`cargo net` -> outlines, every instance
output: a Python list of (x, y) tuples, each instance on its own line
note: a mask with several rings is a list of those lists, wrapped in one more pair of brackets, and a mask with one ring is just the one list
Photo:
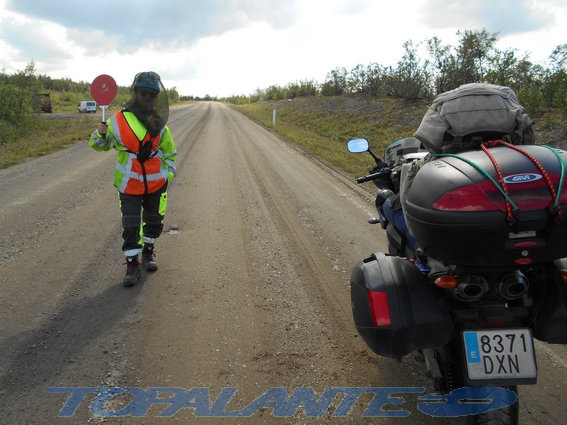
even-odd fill
[(561, 171), (558, 189), (556, 190), (548, 174), (541, 164), (533, 155), (517, 146), (502, 140), (493, 140), (479, 144), (480, 148), (484, 151), (491, 161), (497, 173), (500, 184), (482, 168), (468, 159), (455, 154), (431, 154), (431, 156), (438, 157), (452, 157), (466, 162), (480, 172), (495, 185), (498, 190), (505, 198), (507, 214), (507, 219), (510, 225), (517, 225), (519, 218), (520, 210), (510, 198), (507, 186), (500, 168), (489, 148), (502, 145), (515, 150), (524, 155), (531, 160), (541, 173), (549, 188), (552, 196), (552, 203), (548, 210), (553, 218), (552, 223), (559, 224), (563, 216), (563, 211), (559, 203), (565, 175), (565, 165), (562, 158), (555, 149), (546, 145), (542, 146), (552, 151), (558, 159), (561, 167)]

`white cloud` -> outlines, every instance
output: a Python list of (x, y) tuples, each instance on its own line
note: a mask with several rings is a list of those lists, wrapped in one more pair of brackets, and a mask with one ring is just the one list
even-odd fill
[(357, 14), (364, 12), (368, 8), (368, 4), (367, 0), (347, 0), (340, 4), (339, 4), (336, 10), (340, 14), (350, 15)]
[(80, 49), (83, 55), (89, 57), (98, 57), (103, 56), (109, 52), (118, 51), (119, 49), (119, 42), (116, 36), (112, 37), (108, 36), (101, 30), (85, 31), (69, 28), (67, 30), (66, 39), (77, 48)]
[[(32, 60), (55, 66), (72, 57), (72, 55), (65, 46), (65, 29), (48, 21), (28, 19), (22, 16), (17, 16), (10, 14), (6, 15), (2, 14), (0, 17), (0, 36), (3, 43), (7, 46), (5, 52), (6, 56), (16, 63), (24, 64), (28, 63)], [(2, 56), (3, 63), (7, 60)]]
[[(567, 41), (565, 29), (567, 22), (567, 5), (564, 0), (478, 0), (472, 1), (464, 0), (460, 1), (450, 0), (424, 0), (419, 9), (419, 16), (418, 20), (425, 28), (424, 33), (430, 34), (448, 30), (479, 30), (486, 29), (489, 33), (499, 33), (499, 39), (497, 46), (500, 50), (515, 49), (520, 55), (527, 54), (534, 62), (543, 62), (556, 46)], [(457, 46), (458, 42), (458, 37), (440, 37), (445, 45)]]
[[(265, 22), (277, 29), (285, 28), (293, 24), (296, 16), (295, 5), (298, 0), (225, 0), (99, 0), (87, 9), (84, 3), (74, 0), (21, 0), (6, 2), (7, 8), (17, 13), (57, 23), (68, 28), (86, 33), (102, 31), (109, 37), (117, 37), (120, 41), (118, 49), (128, 52), (150, 43), (168, 46), (190, 45), (203, 37), (221, 35), (225, 32), (249, 26), (252, 22)], [(82, 39), (78, 38), (74, 40), (80, 46)]]
[(428, 0), (421, 6), (422, 22), (430, 28), (455, 28), (457, 22), (460, 29), (485, 29), (490, 32), (499, 32), (503, 35), (539, 30), (544, 26), (556, 22), (553, 14), (546, 8), (538, 7), (537, 1), (495, 0), (455, 1), (451, 0)]
[(474, 1), (436, 0), (408, 0), (401, 2), (362, 0), (176, 0), (100, 0), (89, 5), (73, 0), (0, 0), (0, 66), (11, 73), (22, 69), (33, 59), (38, 72), (56, 78), (68, 77), (76, 81), (91, 81), (99, 74), (111, 74), (119, 85), (128, 86), (136, 72), (150, 69), (159, 73), (167, 87), (175, 86), (181, 94), (227, 96), (233, 94), (251, 94), (255, 89), (313, 79), (323, 83), (327, 73), (337, 67), (352, 68), (374, 62), (393, 67), (404, 53), (402, 44), (411, 39), (415, 45), (436, 35), (445, 45), (456, 46), (458, 42), (457, 30), (474, 30), (501, 31), (499, 49), (515, 48), (521, 52), (530, 52), (533, 61), (544, 60), (556, 46), (566, 42), (567, 6), (564, 0), (478, 0)]

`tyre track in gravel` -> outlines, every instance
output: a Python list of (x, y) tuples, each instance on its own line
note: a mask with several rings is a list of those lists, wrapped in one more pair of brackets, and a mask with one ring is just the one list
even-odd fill
[[(343, 208), (353, 203), (326, 174), (322, 181), (310, 182), (311, 177), (293, 176), (307, 167), (315, 176), (321, 173), (320, 166), (312, 164), (309, 159), (242, 116), (221, 105), (201, 103), (191, 113), (198, 115), (202, 109), (211, 109), (197, 136), (183, 125), (173, 129), (183, 163), (171, 188), (165, 228), (177, 230), (162, 237), (156, 247), (160, 270), (144, 279), (139, 288), (137, 323), (128, 330), (137, 337), (126, 346), (131, 353), (123, 353), (124, 365), (110, 371), (117, 386), (208, 388), (213, 401), (224, 387), (237, 387), (238, 393), (228, 409), (241, 409), (269, 388), (279, 386), (292, 390), (297, 387), (313, 387), (319, 393), (328, 386), (414, 385), (413, 371), (416, 367), (410, 359), (403, 364), (372, 357), (355, 333), (349, 311), (348, 278), (352, 264), (376, 245), (376, 237), (361, 229), (372, 207), (359, 210), (347, 220)], [(306, 418), (301, 410), (292, 418), (275, 418), (268, 408), (248, 418), (222, 418), (224, 423), (319, 423), (322, 418)], [(323, 418), (329, 423), (367, 423), (360, 418), (364, 408), (361, 400), (350, 418), (332, 418), (332, 408)], [(192, 409), (185, 409), (170, 419), (216, 424), (218, 419), (193, 417)], [(159, 410), (152, 409), (146, 419), (128, 419), (128, 423), (168, 423), (168, 419), (155, 417)], [(317, 223), (328, 205), (333, 211), (328, 228)], [(293, 192), (302, 185), (306, 193), (298, 198)], [(315, 199), (309, 200), (310, 190), (323, 192)], [(343, 244), (346, 226), (349, 234), (346, 250)], [(106, 418), (105, 422), (122, 423), (119, 419)], [(341, 207), (333, 207), (338, 196)], [(360, 243), (359, 236), (368, 242)], [(289, 168), (298, 159), (300, 163)]]
[(279, 186), (275, 183), (282, 180), (273, 178), (273, 171), (267, 172), (267, 159), (255, 149), (248, 145), (243, 145), (244, 156), (249, 163), (249, 168), (253, 170), (255, 179), (266, 199), (266, 204), (270, 206), (271, 216), (278, 217), (277, 221), (285, 224), (285, 228), (280, 231), (284, 234), (289, 235), (289, 240), (293, 241), (294, 249), (299, 257), (303, 257), (308, 262), (308, 267), (311, 271), (309, 278), (316, 281), (312, 286), (325, 290), (328, 296), (340, 311), (343, 323), (348, 323), (351, 319), (350, 304), (344, 296), (344, 286), (339, 292), (338, 285), (328, 283), (328, 277), (329, 261), (321, 262), (321, 256), (312, 255), (320, 249), (308, 236), (308, 232), (304, 223), (298, 220), (298, 215), (297, 211), (290, 202), (290, 194), (284, 194)]

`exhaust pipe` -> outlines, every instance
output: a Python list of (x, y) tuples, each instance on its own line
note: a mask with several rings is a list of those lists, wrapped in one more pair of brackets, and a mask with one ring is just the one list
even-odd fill
[(469, 302), (477, 300), (489, 291), (489, 285), (482, 277), (478, 276), (468, 276), (465, 282), (460, 276), (458, 285), (454, 288), (454, 293), (457, 298), (463, 301)]
[(529, 284), (528, 280), (524, 274), (517, 270), (514, 274), (507, 275), (500, 279), (498, 286), (498, 292), (504, 299), (508, 300), (512, 300), (517, 299), (523, 296), (526, 292), (528, 290)]

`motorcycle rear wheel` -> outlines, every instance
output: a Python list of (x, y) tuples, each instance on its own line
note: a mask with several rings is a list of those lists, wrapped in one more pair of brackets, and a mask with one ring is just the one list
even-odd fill
[[(449, 418), (449, 425), (455, 425), (517, 425), (519, 422), (519, 402), (517, 399), (514, 404), (505, 407), (474, 415)], [(517, 390), (517, 386), (506, 386), (502, 387), (518, 394)]]
[[(447, 345), (437, 350), (437, 360), (444, 379), (444, 384), (442, 392), (446, 394), (450, 393), (452, 390), (466, 386), (464, 382), (463, 369), (458, 347), (450, 343), (451, 346)], [(449, 425), (517, 425), (519, 422), (519, 397), (514, 404), (505, 407), (478, 414), (449, 418)], [(514, 392), (518, 395), (517, 386), (503, 386), (500, 387)]]

